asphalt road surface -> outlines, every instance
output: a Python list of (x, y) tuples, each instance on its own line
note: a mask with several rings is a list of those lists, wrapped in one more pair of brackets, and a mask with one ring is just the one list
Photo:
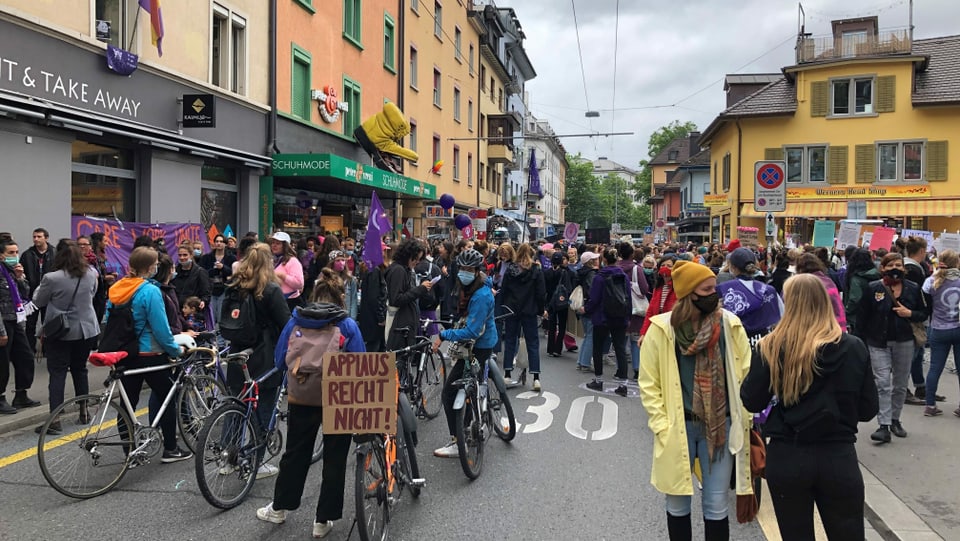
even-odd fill
[[(388, 531), (391, 539), (427, 540), (442, 539), (591, 539), (667, 540), (663, 497), (649, 483), (652, 437), (634, 383), (627, 398), (614, 394), (612, 385), (602, 394), (584, 389), (589, 375), (575, 371), (575, 354), (566, 352), (562, 358), (543, 358), (543, 392), (533, 393), (529, 385), (509, 391), (520, 428), (516, 439), (508, 445), (495, 437), (488, 441), (481, 478), (472, 482), (463, 475), (458, 460), (433, 458), (432, 450), (448, 441), (443, 413), (436, 420), (419, 422), (418, 460), (427, 484), (417, 501), (406, 495), (396, 509)], [(271, 500), (275, 477), (258, 481), (246, 502), (226, 512), (211, 507), (199, 493), (192, 460), (166, 465), (158, 461), (129, 472), (112, 492), (91, 500), (73, 500), (54, 491), (42, 478), (34, 451), (38, 440), (31, 428), (0, 436), (0, 538), (19, 541), (61, 539), (134, 540), (214, 540), (309, 539), (320, 481), (320, 465), (311, 468), (302, 509), (290, 513), (285, 524), (276, 525), (256, 520), (255, 510)], [(352, 454), (348, 467), (344, 514), (327, 539), (346, 540), (354, 515)], [(735, 518), (735, 498), (731, 492), (731, 540), (765, 540), (757, 524), (738, 525)], [(694, 539), (703, 537), (699, 502), (694, 501)]]

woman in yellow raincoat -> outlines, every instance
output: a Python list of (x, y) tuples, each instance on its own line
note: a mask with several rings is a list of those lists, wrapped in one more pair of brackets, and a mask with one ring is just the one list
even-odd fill
[(693, 262), (679, 261), (672, 270), (673, 285), (678, 300), (672, 311), (653, 317), (641, 348), (639, 384), (641, 398), (649, 418), (648, 424), (654, 435), (651, 483), (666, 496), (667, 524), (671, 541), (692, 539), (690, 513), (693, 491), (692, 470), (695, 458), (700, 460), (703, 477), (702, 507), (707, 541), (729, 539), (728, 507), (731, 473), (736, 472), (736, 494), (752, 495), (749, 461), (750, 457), (749, 432), (753, 418), (742, 406), (739, 394), (740, 386), (750, 367), (751, 351), (746, 333), (739, 319), (723, 309), (716, 292), (716, 278), (708, 267)]

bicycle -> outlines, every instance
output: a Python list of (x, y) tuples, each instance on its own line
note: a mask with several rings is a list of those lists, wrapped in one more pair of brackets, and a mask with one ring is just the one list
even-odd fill
[(415, 452), (416, 443), (414, 411), (406, 395), (401, 392), (398, 397), (398, 417), (396, 435), (378, 434), (353, 436), (357, 443), (356, 452), (355, 496), (356, 510), (355, 522), (361, 541), (385, 540), (392, 510), (400, 501), (405, 487), (417, 499), (426, 480), (421, 478)]
[[(195, 472), (201, 493), (210, 504), (221, 509), (229, 509), (241, 504), (252, 488), (262, 462), (263, 454), (268, 453), (272, 459), (283, 450), (283, 433), (279, 428), (279, 422), (287, 420), (288, 412), (284, 406), (286, 394), (286, 375), (285, 371), (267, 427), (263, 427), (256, 411), (260, 405), (259, 386), (281, 370), (274, 366), (257, 379), (253, 379), (248, 370), (247, 362), (253, 350), (249, 349), (224, 357), (224, 362), (237, 362), (243, 371), (244, 385), (239, 396), (226, 398), (206, 419), (197, 439), (199, 445), (195, 457)], [(315, 464), (323, 455), (323, 438), (320, 432), (310, 461)]]
[[(441, 393), (447, 374), (447, 368), (443, 358), (432, 350), (430, 338), (424, 335), (430, 326), (435, 323), (450, 325), (449, 321), (425, 319), (421, 321), (420, 332), (417, 337), (420, 341), (413, 345), (395, 351), (397, 358), (397, 367), (401, 393), (407, 396), (411, 405), (415, 405), (416, 417), (423, 419), (434, 419), (442, 409)], [(401, 334), (406, 341), (412, 331), (412, 327), (393, 328), (392, 332)]]
[[(201, 397), (194, 401), (197, 407), (188, 412), (178, 411), (177, 418), (203, 414), (199, 404), (207, 402), (209, 396), (222, 393), (222, 389), (202, 376), (194, 376), (188, 368), (197, 362), (193, 355), (198, 350), (190, 350), (180, 359), (169, 364), (132, 369), (115, 366), (127, 356), (127, 352), (97, 352), (90, 355), (89, 360), (94, 365), (111, 367), (103, 393), (82, 395), (64, 402), (51, 413), (41, 429), (37, 455), (42, 474), (47, 482), (60, 493), (73, 498), (85, 499), (104, 494), (117, 485), (128, 470), (146, 464), (161, 451), (163, 439), (158, 427), (161, 418), (176, 397), (178, 409), (184, 402), (192, 402), (183, 395)], [(165, 397), (152, 423), (146, 426), (141, 424), (121, 383), (122, 377), (172, 369), (175, 375), (173, 385)], [(60, 437), (48, 433), (49, 425), (60, 422), (67, 436)], [(188, 438), (184, 430), (185, 422), (177, 424), (182, 438), (187, 442)], [(75, 411), (78, 416), (68, 418)]]

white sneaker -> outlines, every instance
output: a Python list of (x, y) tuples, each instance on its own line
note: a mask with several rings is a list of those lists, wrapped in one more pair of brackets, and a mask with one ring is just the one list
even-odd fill
[(539, 379), (534, 379), (533, 384), (533, 391), (541, 391), (541, 384)]
[(273, 509), (272, 502), (264, 507), (257, 510), (256, 514), (257, 518), (261, 520), (278, 524), (281, 524), (285, 522), (286, 514), (286, 510), (277, 510)]
[(448, 444), (443, 447), (439, 448), (434, 451), (434, 456), (442, 458), (459, 458), (459, 452), (456, 440), (452, 439)]
[(279, 473), (279, 468), (268, 463), (263, 463), (258, 469), (256, 477), (257, 480), (276, 475)]
[(322, 538), (329, 534), (329, 532), (333, 529), (334, 523), (333, 521), (328, 521), (324, 522), (314, 522), (313, 529), (313, 538)]

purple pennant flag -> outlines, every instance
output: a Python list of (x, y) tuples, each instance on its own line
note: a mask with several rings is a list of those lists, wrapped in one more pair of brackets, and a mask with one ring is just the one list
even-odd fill
[(529, 171), (529, 184), (528, 193), (542, 198), (543, 196), (537, 164), (535, 150), (531, 147)]
[(382, 236), (391, 232), (392, 225), (375, 191), (373, 191), (364, 243), (363, 258), (370, 269), (383, 263), (383, 251), (381, 248)]

